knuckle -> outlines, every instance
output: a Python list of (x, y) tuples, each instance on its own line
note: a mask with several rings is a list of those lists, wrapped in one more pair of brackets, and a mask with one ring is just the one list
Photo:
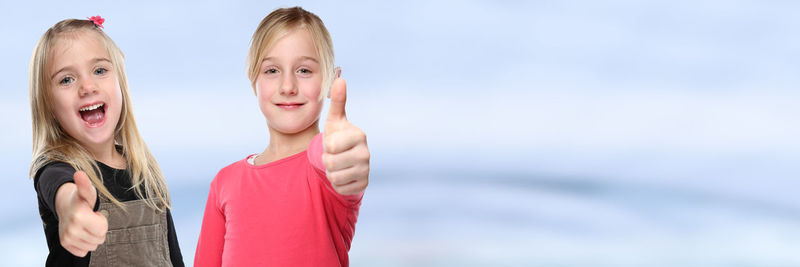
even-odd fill
[(363, 149), (363, 151), (361, 153), (361, 160), (364, 161), (369, 162), (369, 160), (371, 157), (371, 155), (368, 149)]
[(365, 131), (364, 133), (361, 129), (355, 128), (358, 130), (358, 134), (359, 140), (364, 141), (362, 142), (366, 142), (367, 138), (366, 135)]
[(334, 186), (340, 182), (340, 175), (336, 173), (333, 173), (328, 175), (328, 178), (332, 185), (334, 185)]
[(327, 170), (328, 169), (333, 169), (334, 167), (334, 161), (333, 156), (329, 155), (325, 157), (323, 157), (323, 162)]
[(339, 187), (335, 188), (335, 191), (340, 194), (345, 195), (345, 190), (341, 188), (337, 188)]
[(325, 147), (327, 150), (331, 150), (334, 149), (336, 144), (335, 137), (331, 136), (329, 139), (328, 137), (326, 141), (325, 139)]
[(76, 234), (76, 229), (73, 227), (68, 227), (66, 229), (65, 228), (64, 237), (66, 241), (71, 243), (72, 239)]
[(335, 178), (335, 182), (340, 185), (342, 185), (346, 183), (347, 182), (347, 178), (344, 174), (340, 173), (337, 173)]

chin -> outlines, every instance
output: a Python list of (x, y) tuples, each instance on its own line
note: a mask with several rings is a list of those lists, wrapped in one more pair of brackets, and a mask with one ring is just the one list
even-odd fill
[(281, 133), (289, 135), (296, 134), (303, 132), (308, 127), (304, 128), (288, 127), (273, 127), (273, 129)]
[(270, 127), (276, 131), (277, 131), (284, 134), (297, 134), (307, 130), (312, 127), (314, 123), (307, 124), (287, 123), (286, 124), (276, 125), (270, 125)]
[(78, 141), (87, 145), (100, 145), (105, 144), (110, 142), (113, 143), (114, 137), (115, 127), (111, 125), (116, 125), (116, 122), (111, 123), (109, 120), (109, 123), (105, 125), (100, 128), (90, 129), (84, 129), (85, 131), (79, 134), (82, 138), (75, 138), (79, 140)]
[(114, 143), (113, 142), (114, 138), (113, 135), (113, 131), (108, 132), (104, 131), (102, 133), (90, 134), (84, 136), (83, 140), (78, 140), (83, 143), (97, 145), (101, 145), (110, 142)]

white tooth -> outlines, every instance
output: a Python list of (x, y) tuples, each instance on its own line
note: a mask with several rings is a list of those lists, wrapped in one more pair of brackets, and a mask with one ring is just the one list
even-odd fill
[(90, 106), (79, 109), (79, 111), (87, 111), (96, 109), (104, 105), (102, 104), (96, 104), (91, 106)]

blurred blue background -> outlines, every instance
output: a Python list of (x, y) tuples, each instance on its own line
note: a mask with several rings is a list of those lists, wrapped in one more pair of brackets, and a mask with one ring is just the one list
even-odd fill
[(800, 266), (800, 92), (800, 20), (796, 15), (800, 1), (624, 1), (581, 1), (412, 1), (385, 3), (312, 1), (286, 2), (140, 1), (136, 3), (97, 2), (3, 2), (0, 7), (0, 74), (3, 82), (0, 92), (0, 168), (4, 173), (0, 202), (0, 256), (8, 266), (43, 266), (47, 251), (31, 180), (27, 176), (32, 151), (27, 74), (32, 49), (45, 30), (61, 19), (101, 15), (106, 18), (105, 30), (124, 51), (137, 122), (144, 137), (166, 173), (173, 200), (175, 221), (185, 262), (191, 266), (209, 184), (218, 169), (263, 149), (268, 139), (265, 124), (244, 71), (249, 38), (260, 20), (275, 8), (300, 5), (322, 17), (332, 35), (338, 63), (348, 84), (348, 118), (367, 132), (372, 153), (371, 182), (364, 200), (350, 253), (352, 266)]

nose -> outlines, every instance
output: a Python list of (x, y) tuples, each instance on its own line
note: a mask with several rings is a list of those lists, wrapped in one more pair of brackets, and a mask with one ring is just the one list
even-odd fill
[(79, 96), (83, 97), (89, 95), (97, 93), (97, 86), (95, 82), (91, 79), (83, 79), (80, 83), (79, 92)]
[(284, 74), (283, 82), (281, 83), (280, 92), (281, 95), (286, 95), (290, 96), (297, 95), (298, 91), (297, 86), (296, 87), (297, 83), (295, 76), (291, 73), (286, 73), (288, 74)]

